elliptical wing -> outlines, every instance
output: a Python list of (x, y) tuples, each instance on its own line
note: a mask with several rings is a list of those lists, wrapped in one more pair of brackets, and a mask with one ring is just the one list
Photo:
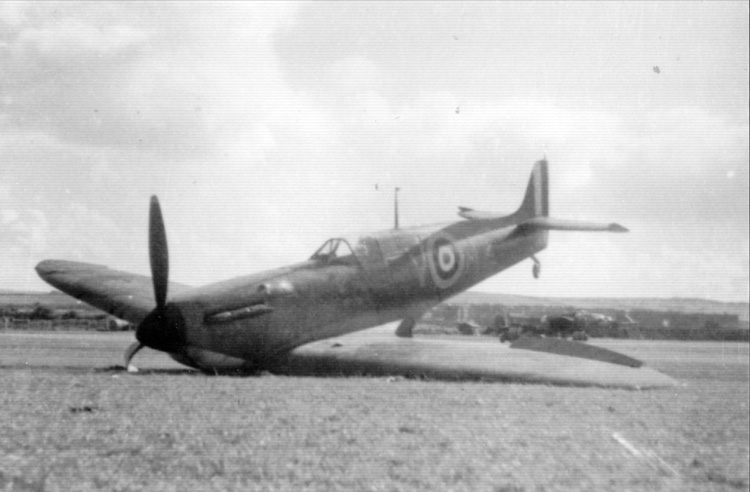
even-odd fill
[[(111, 269), (100, 265), (60, 260), (44, 260), (36, 266), (36, 270), (43, 279), (61, 291), (117, 317), (138, 325), (157, 306), (154, 297), (154, 289), (151, 277)], [(192, 288), (180, 283), (169, 282), (169, 291), (175, 294), (189, 290)]]
[(614, 363), (586, 354), (582, 357), (572, 357), (551, 351), (519, 350), (505, 344), (483, 341), (416, 338), (401, 338), (393, 335), (394, 325), (384, 326), (306, 344), (275, 360), (269, 368), (273, 372), (297, 375), (359, 375), (364, 374), (415, 377), (446, 380), (477, 380), (548, 384), (568, 386), (589, 386), (631, 389), (669, 387), (677, 384), (674, 379), (648, 367), (632, 367), (637, 364)]

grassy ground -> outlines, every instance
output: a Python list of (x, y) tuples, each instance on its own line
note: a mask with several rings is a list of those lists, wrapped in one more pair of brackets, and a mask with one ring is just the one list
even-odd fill
[(145, 350), (135, 358), (143, 373), (132, 375), (107, 368), (118, 363), (133, 334), (69, 333), (34, 335), (8, 332), (0, 335), (0, 490), (462, 490), (513, 491), (575, 490), (748, 490), (748, 344), (703, 342), (600, 341), (596, 342), (637, 357), (687, 384), (683, 387), (645, 392), (482, 383), (452, 383), (381, 378), (209, 377), (187, 371), (156, 352)]

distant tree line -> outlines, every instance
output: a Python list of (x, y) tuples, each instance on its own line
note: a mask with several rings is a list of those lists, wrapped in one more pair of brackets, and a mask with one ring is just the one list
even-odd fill
[(605, 338), (621, 338), (662, 340), (716, 340), (749, 341), (750, 333), (746, 326), (741, 326), (737, 314), (711, 313), (690, 313), (667, 311), (631, 310), (627, 312), (611, 309), (603, 309), (594, 314), (579, 310), (572, 306), (506, 306), (495, 304), (444, 304), (436, 307), (425, 316), (427, 322), (437, 326), (477, 325), (482, 328), (474, 331), (482, 334), (495, 335), (510, 328), (531, 334), (545, 334), (549, 331), (560, 331), (556, 325), (567, 320), (570, 326), (566, 328), (568, 335), (582, 332), (590, 337)]
[(665, 328), (645, 328), (635, 325), (620, 325), (616, 323), (612, 326), (593, 326), (584, 328), (589, 336), (596, 338), (618, 338), (660, 340), (691, 340), (696, 341), (700, 340), (715, 341), (750, 341), (750, 332), (744, 329), (734, 328), (725, 329), (708, 320), (702, 327), (696, 328), (673, 327)]
[(33, 330), (44, 331), (53, 330), (64, 330), (126, 331), (132, 329), (132, 325), (116, 319), (98, 310), (84, 309), (54, 309), (39, 303), (29, 306), (0, 306), (0, 329)]
[(84, 311), (80, 312), (74, 309), (56, 310), (36, 302), (33, 306), (25, 306), (21, 307), (15, 306), (8, 306), (0, 307), (0, 317), (21, 320), (51, 320), (100, 319), (104, 319), (108, 316), (103, 312)]

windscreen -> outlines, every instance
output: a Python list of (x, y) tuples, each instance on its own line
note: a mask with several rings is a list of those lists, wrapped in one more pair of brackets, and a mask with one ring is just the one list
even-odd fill
[(375, 237), (365, 235), (363, 236), (354, 236), (351, 238), (332, 238), (326, 241), (316, 252), (311, 259), (330, 264), (357, 264), (367, 268), (377, 267), (383, 265), (383, 258), (379, 244)]

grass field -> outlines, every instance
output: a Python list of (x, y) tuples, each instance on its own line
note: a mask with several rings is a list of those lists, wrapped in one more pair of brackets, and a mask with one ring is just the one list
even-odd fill
[(453, 383), (385, 378), (309, 378), (262, 375), (250, 377), (210, 377), (185, 370), (165, 356), (146, 349), (135, 358), (143, 372), (134, 376), (112, 368), (133, 338), (129, 333), (38, 333), (0, 332), (0, 490), (42, 491), (99, 490), (397, 490), (537, 491), (554, 490), (748, 490), (748, 356), (747, 343), (602, 341), (596, 343), (639, 358), (686, 384), (669, 390), (635, 391), (487, 383)]

